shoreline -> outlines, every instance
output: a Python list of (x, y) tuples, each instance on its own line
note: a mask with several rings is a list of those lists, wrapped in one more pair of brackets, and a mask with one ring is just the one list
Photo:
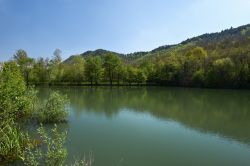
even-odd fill
[(193, 86), (175, 85), (171, 85), (151, 83), (143, 83), (139, 84), (135, 83), (129, 84), (120, 84), (114, 83), (116, 84), (104, 83), (93, 84), (87, 83), (72, 83), (63, 82), (59, 83), (30, 83), (27, 85), (43, 86), (50, 87), (57, 86), (74, 87), (165, 87), (180, 88), (184, 88), (201, 89), (205, 89), (224, 90), (250, 90), (250, 87), (213, 87), (197, 86)]

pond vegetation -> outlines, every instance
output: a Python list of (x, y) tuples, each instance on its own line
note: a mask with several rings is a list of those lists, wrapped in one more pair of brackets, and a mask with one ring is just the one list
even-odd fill
[[(65, 161), (67, 154), (67, 150), (64, 146), (67, 133), (66, 131), (62, 132), (57, 131), (57, 125), (49, 132), (45, 130), (42, 124), (51, 123), (58, 123), (67, 121), (68, 112), (66, 110), (66, 106), (69, 101), (66, 96), (64, 96), (57, 92), (51, 92), (47, 100), (42, 103), (39, 102), (36, 95), (37, 92), (31, 87), (27, 87), (25, 83), (19, 68), (15, 62), (9, 62), (4, 64), (1, 74), (0, 85), (0, 103), (1, 101), (0, 110), (0, 136), (1, 134), (0, 143), (0, 163), (6, 163), (17, 160), (28, 166), (36, 166), (40, 165), (53, 166), (58, 166), (65, 165)], [(37, 129), (39, 136), (38, 138), (33, 138), (25, 131), (21, 129), (27, 122), (36, 123), (41, 123), (41, 126)], [(78, 160), (73, 165), (84, 165), (88, 166), (93, 164), (86, 160)]]

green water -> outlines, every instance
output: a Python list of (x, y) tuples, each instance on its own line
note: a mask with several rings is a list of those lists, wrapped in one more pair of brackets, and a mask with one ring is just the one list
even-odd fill
[[(220, 90), (150, 87), (96, 87), (92, 88), (88, 87), (61, 87), (59, 88), (54, 88), (69, 96), (71, 103), (69, 106), (70, 115), (68, 124), (61, 125), (68, 131), (67, 146), (69, 154), (68, 161), (86, 156), (92, 151), (94, 159), (94, 166), (190, 166), (250, 166), (250, 91), (244, 90)], [(42, 96), (46, 96), (49, 92), (49, 88), (40, 88)]]

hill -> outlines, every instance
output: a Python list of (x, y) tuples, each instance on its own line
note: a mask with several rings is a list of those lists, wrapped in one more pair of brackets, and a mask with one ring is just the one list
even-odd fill
[[(118, 53), (106, 50), (100, 49), (93, 51), (88, 51), (83, 53), (79, 55), (75, 55), (71, 56), (63, 62), (67, 63), (71, 63), (72, 58), (76, 56), (80, 56), (84, 58), (86, 58), (90, 56), (98, 56), (102, 57), (110, 53), (111, 53), (120, 57), (125, 61), (128, 62), (134, 63), (138, 61), (140, 61), (146, 58), (152, 58), (156, 56), (166, 55), (172, 52), (176, 52), (180, 51), (197, 46), (202, 47), (210, 53), (208, 54), (214, 54), (212, 53), (216, 50), (223, 50), (230, 49), (230, 50), (236, 47), (247, 47), (249, 44), (250, 28), (250, 24), (246, 24), (248, 25), (240, 26), (241, 27), (227, 29), (220, 32), (205, 34), (195, 37), (186, 40), (178, 44), (174, 45), (169, 45), (161, 46), (148, 52), (138, 52), (127, 54)], [(221, 56), (223, 55), (225, 54), (221, 54)]]
[[(93, 51), (88, 51), (78, 55), (71, 56), (63, 63), (59, 63), (57, 58), (47, 62), (39, 61), (35, 63), (36, 70), (31, 77), (35, 82), (41, 82), (45, 80), (45, 82), (77, 82), (80, 84), (83, 82), (91, 82), (91, 84), (108, 83), (112, 85), (113, 83), (129, 85), (134, 84), (148, 84), (174, 86), (210, 87), (227, 88), (250, 88), (250, 24), (235, 28), (230, 28), (216, 33), (204, 34), (184, 41), (175, 45), (167, 45), (159, 47), (151, 51), (145, 52), (137, 52), (129, 54), (123, 54), (101, 49)], [(40, 75), (44, 76), (39, 79)], [(40, 68), (41, 64), (43, 69)], [(39, 74), (42, 70), (43, 73)]]

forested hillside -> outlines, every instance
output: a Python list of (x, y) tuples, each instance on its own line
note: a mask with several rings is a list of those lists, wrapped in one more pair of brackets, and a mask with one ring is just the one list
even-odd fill
[(24, 50), (18, 50), (14, 57), (14, 59), (19, 65), (25, 77), (27, 83), (32, 83), (39, 84), (43, 83), (54, 84), (66, 83), (75, 84), (114, 84), (118, 85), (151, 84), (171, 86), (213, 87), (226, 88), (250, 88), (250, 24), (236, 28), (231, 28), (218, 33), (206, 34), (186, 40), (179, 44), (162, 46), (151, 51), (147, 52), (137, 52), (129, 54), (122, 54), (104, 50), (88, 51), (79, 55), (72, 56), (62, 62), (60, 55), (60, 50), (56, 50), (52, 59), (48, 59), (40, 58), (36, 60), (29, 58)]

